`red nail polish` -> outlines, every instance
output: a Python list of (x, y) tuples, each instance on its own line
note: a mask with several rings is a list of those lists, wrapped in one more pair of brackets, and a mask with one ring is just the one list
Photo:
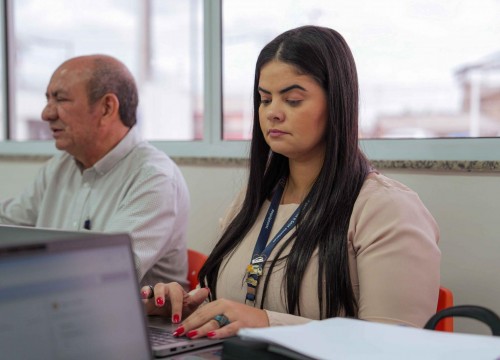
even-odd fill
[(211, 331), (207, 333), (207, 337), (212, 337), (216, 336), (216, 335), (215, 331)]
[(185, 335), (189, 338), (192, 338), (196, 336), (198, 333), (198, 331), (196, 330), (192, 330), (190, 331)]
[(141, 293), (141, 297), (144, 299), (147, 299), (147, 292), (146, 291), (142, 291)]
[(180, 318), (178, 314), (174, 314), (172, 318), (172, 322), (175, 324), (179, 323), (180, 319)]
[(165, 303), (164, 302), (163, 298), (159, 297), (156, 299), (156, 301), (157, 305), (161, 306)]
[(179, 327), (171, 334), (176, 337), (177, 337), (183, 334), (184, 332), (184, 327), (182, 326)]

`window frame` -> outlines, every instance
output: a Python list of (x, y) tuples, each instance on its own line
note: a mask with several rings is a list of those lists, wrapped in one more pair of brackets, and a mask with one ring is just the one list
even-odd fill
[(9, 109), (9, 98), (7, 95), (9, 90), (8, 66), (7, 67), (9, 52), (7, 51), (8, 45), (8, 34), (7, 30), (10, 21), (10, 17), (6, 16), (7, 12), (7, 0), (0, 0), (0, 38), (2, 42), (0, 46), (0, 56), (2, 57), (2, 61), (0, 64), (0, 78), (2, 86), (0, 93), (0, 100), (2, 109), (3, 117), (0, 124), (0, 140), (7, 137), (9, 130), (9, 123), (8, 119)]
[[(204, 107), (203, 140), (183, 141), (151, 141), (151, 143), (172, 157), (248, 158), (250, 144), (249, 140), (231, 141), (222, 139), (222, 0), (205, 0), (203, 4), (204, 52)], [(453, 138), (439, 139), (360, 139), (360, 146), (371, 160), (465, 160), (469, 161), (478, 160), (484, 161), (499, 160), (500, 156), (500, 138)], [(1, 71), (3, 90), (3, 94), (8, 94), (12, 91), (7, 74), (9, 65), (13, 63), (13, 52), (9, 51), (13, 44), (13, 34), (7, 29), (12, 29), (11, 16), (4, 16), (10, 12), (10, 2), (15, 0), (0, 0), (2, 9), (0, 11), (3, 44), (2, 48), (4, 61)], [(0, 142), (0, 154), (13, 155), (53, 155), (58, 152), (52, 141), (19, 141), (5, 140)], [(1, 125), (7, 135), (12, 104), (12, 98), (8, 96), (2, 96), (5, 116)]]

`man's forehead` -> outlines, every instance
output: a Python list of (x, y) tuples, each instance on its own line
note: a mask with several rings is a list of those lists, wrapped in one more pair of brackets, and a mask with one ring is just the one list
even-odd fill
[(54, 76), (61, 77), (71, 77), (80, 78), (84, 79), (90, 77), (90, 68), (80, 61), (70, 61), (65, 63), (64, 63), (55, 71)]
[(90, 73), (87, 69), (79, 67), (68, 66), (62, 65), (55, 71), (48, 85), (48, 91), (52, 92), (57, 91), (59, 92), (66, 91), (76, 86), (84, 84), (89, 79)]

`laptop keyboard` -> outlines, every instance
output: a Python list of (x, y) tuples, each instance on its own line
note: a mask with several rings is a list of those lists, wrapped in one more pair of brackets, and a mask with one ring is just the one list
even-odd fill
[(150, 342), (152, 346), (158, 346), (175, 343), (179, 341), (179, 339), (175, 337), (169, 332), (161, 329), (155, 328), (149, 328), (149, 336)]

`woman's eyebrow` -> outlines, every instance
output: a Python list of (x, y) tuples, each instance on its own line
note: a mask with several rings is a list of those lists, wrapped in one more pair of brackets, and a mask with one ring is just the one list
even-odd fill
[(279, 91), (280, 94), (283, 94), (294, 89), (299, 89), (303, 91), (307, 91), (306, 89), (299, 85), (295, 84), (290, 86), (289, 86)]
[[(279, 91), (279, 94), (283, 94), (294, 89), (299, 89), (303, 91), (307, 91), (306, 89), (301, 86), (297, 84), (293, 84), (293, 85), (286, 87)], [(258, 89), (260, 91), (267, 94), (271, 94), (271, 92), (259, 86)]]

